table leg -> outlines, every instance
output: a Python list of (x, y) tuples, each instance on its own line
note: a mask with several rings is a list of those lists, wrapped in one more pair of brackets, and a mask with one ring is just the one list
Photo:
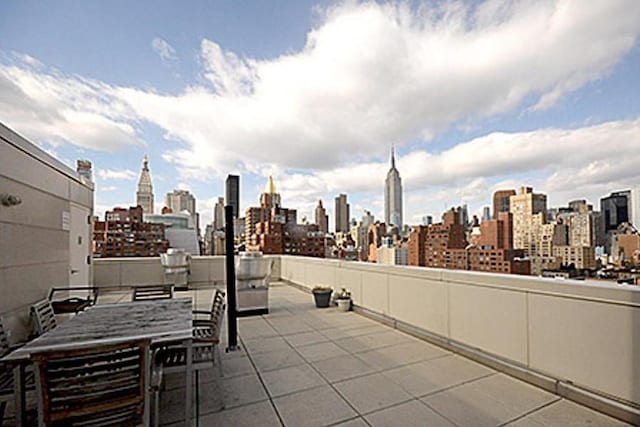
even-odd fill
[(151, 369), (151, 358), (153, 357), (149, 347), (145, 346), (144, 351), (145, 351), (144, 366), (145, 377), (144, 386), (144, 396), (143, 419), (143, 423), (144, 427), (151, 427), (150, 396), (150, 386), (152, 374)]
[(193, 358), (193, 354), (192, 339), (186, 340), (186, 355), (185, 372), (186, 376), (185, 387), (185, 426), (191, 426), (192, 405), (193, 371), (192, 366)]
[(19, 363), (15, 365), (13, 372), (14, 376), (14, 400), (15, 404), (14, 407), (16, 426), (20, 427), (26, 424), (26, 399), (24, 379), (24, 365)]

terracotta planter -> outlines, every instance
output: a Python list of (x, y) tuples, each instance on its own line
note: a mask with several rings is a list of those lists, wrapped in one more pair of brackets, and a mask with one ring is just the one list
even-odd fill
[(321, 308), (325, 308), (329, 307), (331, 294), (332, 294), (332, 290), (313, 290), (312, 292), (313, 294), (316, 307)]

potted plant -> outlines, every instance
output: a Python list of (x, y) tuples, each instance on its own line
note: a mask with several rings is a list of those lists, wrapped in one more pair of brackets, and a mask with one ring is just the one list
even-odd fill
[(333, 291), (332, 288), (323, 286), (315, 286), (312, 290), (315, 302), (316, 307), (320, 308), (324, 308), (329, 307), (331, 295)]
[(337, 293), (336, 298), (337, 303), (340, 310), (343, 311), (349, 311), (351, 308), (351, 292), (344, 288), (342, 288), (340, 292)]

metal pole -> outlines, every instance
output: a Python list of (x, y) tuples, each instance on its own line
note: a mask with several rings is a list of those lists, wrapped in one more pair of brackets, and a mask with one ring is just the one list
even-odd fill
[(228, 344), (227, 351), (234, 351), (237, 347), (237, 328), (236, 295), (236, 282), (235, 273), (234, 250), (233, 207), (228, 204), (225, 208), (226, 236), (225, 234), (226, 258), (226, 268), (227, 300), (228, 304), (227, 308), (228, 318)]

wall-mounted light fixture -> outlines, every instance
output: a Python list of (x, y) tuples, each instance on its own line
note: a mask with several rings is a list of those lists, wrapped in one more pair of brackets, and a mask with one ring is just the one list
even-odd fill
[(20, 197), (19, 196), (5, 193), (1, 193), (3, 194), (0, 194), (0, 203), (4, 206), (14, 206), (19, 205), (22, 201)]

